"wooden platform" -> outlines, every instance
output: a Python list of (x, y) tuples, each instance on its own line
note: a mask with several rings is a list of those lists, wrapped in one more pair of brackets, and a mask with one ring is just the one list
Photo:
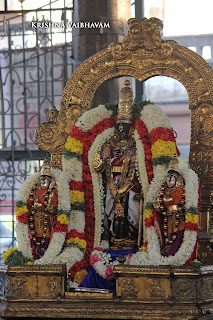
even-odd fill
[(116, 266), (114, 271), (116, 276), (116, 294), (114, 297), (112, 293), (88, 292), (66, 292), (66, 270), (65, 266), (57, 265), (50, 265), (46, 266), (1, 266), (1, 272), (5, 279), (5, 295), (1, 297), (0, 309), (2, 317), (6, 319), (34, 318), (41, 319), (115, 319), (173, 320), (182, 320), (213, 319), (213, 266), (209, 265), (198, 267), (152, 267), (124, 266), (122, 265)]

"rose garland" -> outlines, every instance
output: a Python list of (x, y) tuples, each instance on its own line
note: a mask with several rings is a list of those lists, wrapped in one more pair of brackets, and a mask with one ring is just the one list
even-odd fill
[[(92, 253), (91, 253), (89, 262), (90, 264), (101, 277), (105, 279), (110, 280), (114, 279), (113, 268), (113, 266), (118, 265), (119, 263), (117, 260), (113, 261), (111, 256), (110, 253), (107, 253), (103, 251), (103, 248), (99, 247), (97, 248), (95, 248)], [(125, 256), (126, 259), (125, 264), (128, 264), (130, 259), (132, 256), (132, 254), (129, 254)]]
[(186, 207), (185, 220), (185, 229), (182, 243), (179, 249), (174, 256), (165, 257), (161, 255), (160, 250), (160, 244), (159, 239), (154, 227), (154, 204), (156, 201), (160, 187), (165, 180), (167, 172), (163, 173), (153, 180), (150, 186), (145, 204), (145, 221), (147, 236), (148, 245), (147, 246), (147, 252), (140, 251), (133, 255), (130, 260), (130, 264), (135, 265), (183, 265), (187, 263), (190, 259), (196, 247), (197, 239), (197, 234), (199, 227), (198, 223), (199, 219), (198, 208), (198, 186), (199, 186), (197, 174), (190, 169), (185, 169), (180, 171), (184, 178), (185, 182), (186, 198), (185, 197), (186, 202), (185, 207)]
[[(58, 208), (56, 221), (53, 234), (49, 245), (44, 255), (39, 259), (35, 260), (34, 264), (46, 264), (55, 263), (55, 259), (60, 253), (62, 249), (65, 239), (67, 233), (69, 220), (70, 216), (70, 204), (69, 197), (70, 199), (69, 186), (67, 180), (66, 174), (59, 170), (51, 169), (54, 178), (55, 178), (58, 191)], [(29, 196), (30, 192), (40, 177), (40, 173), (36, 173), (25, 180), (21, 188), (18, 195), (16, 205), (16, 217), (17, 221), (16, 226), (16, 231), (18, 246), (19, 250), (28, 258), (31, 259), (33, 258), (32, 251), (29, 234), (28, 224), (28, 220), (29, 212), (27, 206), (27, 200)]]
[[(70, 238), (73, 238), (72, 233), (75, 232), (75, 238), (86, 240), (86, 246), (84, 259), (75, 263), (69, 271), (71, 278), (80, 270), (88, 266), (90, 255), (94, 247), (100, 245), (101, 235), (101, 218), (103, 210), (103, 191), (100, 186), (102, 182), (93, 168), (92, 162), (94, 153), (101, 150), (102, 145), (112, 136), (116, 120), (114, 106), (100, 106), (84, 113), (79, 119), (75, 126), (73, 126), (66, 143), (64, 154), (62, 159), (63, 169), (71, 180), (70, 185), (71, 194), (75, 196), (77, 191), (82, 192), (82, 201), (75, 201), (71, 205), (72, 216), (78, 210), (85, 226), (84, 232), (80, 231), (77, 225), (71, 227), (70, 234)], [(171, 141), (169, 154), (166, 153), (166, 144), (160, 154), (166, 154), (165, 157), (172, 157), (176, 148), (174, 136), (172, 133), (170, 123), (159, 107), (151, 105), (146, 105), (143, 109), (138, 112), (140, 119), (135, 119), (135, 126), (134, 137), (136, 141), (137, 151), (137, 160), (136, 167), (145, 196), (148, 189), (149, 184), (153, 178), (153, 159), (156, 155), (154, 154), (155, 148), (151, 149), (153, 143), (150, 137), (151, 130), (158, 128), (159, 123), (164, 133), (168, 132), (168, 137)], [(77, 239), (71, 243), (73, 247), (77, 247)], [(160, 140), (162, 134), (158, 129), (158, 140)], [(147, 129), (147, 125), (151, 118), (151, 122)], [(166, 141), (166, 137), (161, 139)], [(73, 201), (71, 195), (71, 202)], [(155, 116), (156, 112), (158, 116)]]

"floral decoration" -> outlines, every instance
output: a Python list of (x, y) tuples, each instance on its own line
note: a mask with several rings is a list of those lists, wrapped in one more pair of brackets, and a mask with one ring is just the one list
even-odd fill
[[(70, 223), (70, 235), (74, 231), (82, 233), (82, 227), (80, 231), (76, 221), (76, 212), (81, 216), (82, 222), (81, 227), (85, 226), (84, 232), (79, 239), (83, 239), (86, 243), (85, 253), (83, 259), (78, 261), (70, 268), (69, 272), (71, 280), (78, 271), (88, 266), (91, 253), (94, 247), (100, 246), (102, 227), (102, 216), (104, 205), (104, 194), (103, 190), (102, 179), (93, 168), (93, 157), (95, 153), (100, 151), (103, 144), (111, 138), (114, 132), (114, 128), (116, 121), (116, 109), (114, 105), (99, 106), (99, 107), (89, 110), (83, 114), (72, 128), (67, 141), (62, 159), (63, 168), (70, 180), (71, 219), (71, 221), (73, 216), (73, 222)], [(171, 134), (171, 126), (169, 120), (158, 107), (150, 104), (148, 106), (140, 105), (135, 113), (140, 117), (135, 119), (135, 127), (134, 136), (137, 148), (136, 161), (136, 173), (143, 189), (144, 195), (146, 195), (149, 185), (153, 178), (153, 173), (152, 136), (151, 131), (158, 128), (157, 121), (163, 130), (158, 130), (158, 139), (166, 142), (166, 134), (168, 139), (172, 139)], [(75, 237), (67, 236), (74, 239), (69, 241), (73, 250), (80, 247), (78, 241)], [(109, 279), (112, 268), (110, 264), (107, 268), (110, 267), (107, 272)], [(98, 259), (96, 267), (102, 263)], [(167, 156), (166, 151), (161, 155)], [(165, 120), (166, 126), (163, 125)], [(165, 170), (163, 166), (161, 170)]]
[[(93, 250), (90, 256), (89, 262), (92, 267), (94, 268), (97, 273), (105, 279), (109, 280), (109, 281), (114, 279), (113, 268), (113, 266), (118, 265), (119, 263), (117, 259), (114, 261), (112, 261), (112, 257), (111, 257), (110, 253), (105, 252), (104, 253), (103, 248), (99, 247)], [(125, 264), (128, 264), (132, 256), (132, 254), (129, 254), (125, 256), (126, 259)]]

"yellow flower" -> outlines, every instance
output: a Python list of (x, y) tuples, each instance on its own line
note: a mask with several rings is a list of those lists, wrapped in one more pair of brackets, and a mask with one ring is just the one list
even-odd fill
[(68, 244), (72, 243), (78, 246), (83, 249), (86, 249), (86, 241), (82, 239), (80, 239), (77, 237), (73, 238), (71, 238), (66, 241), (67, 245)]
[(71, 204), (75, 203), (76, 202), (82, 202), (86, 201), (84, 199), (84, 192), (83, 192), (76, 190), (71, 190), (70, 193), (70, 200)]
[(174, 154), (176, 154), (176, 147), (175, 142), (170, 141), (166, 141), (158, 139), (152, 146), (151, 149), (153, 158), (157, 158), (161, 156), (168, 156), (173, 157)]
[(68, 224), (69, 223), (69, 219), (68, 218), (65, 214), (62, 214), (57, 217), (57, 221), (58, 221), (62, 224)]
[(187, 213), (189, 214), (186, 214), (185, 218), (185, 222), (191, 222), (192, 217), (191, 213)]
[(4, 253), (3, 251), (3, 261), (6, 262), (7, 258), (11, 255), (13, 251), (18, 250), (17, 248), (9, 248), (11, 249), (7, 249)]
[(82, 143), (78, 140), (69, 136), (65, 145), (65, 148), (69, 151), (75, 153), (82, 154), (83, 150), (83, 143)]
[(33, 262), (31, 261), (29, 261), (25, 264), (28, 265), (33, 265)]
[(199, 220), (199, 216), (197, 215), (193, 215), (195, 214), (188, 213), (185, 218), (185, 222), (191, 222), (196, 224), (196, 222), (197, 224)]
[(145, 209), (145, 217), (147, 218), (151, 218), (153, 215), (153, 213), (151, 209)]
[(139, 251), (146, 252), (147, 252), (147, 247), (145, 246), (143, 246), (139, 248)]
[(197, 215), (192, 215), (191, 220), (191, 222), (196, 224), (196, 222), (197, 224), (199, 220), (199, 216)]
[(16, 205), (16, 215), (19, 216), (20, 216), (24, 213), (28, 211), (27, 206), (25, 205), (21, 207), (17, 207)]

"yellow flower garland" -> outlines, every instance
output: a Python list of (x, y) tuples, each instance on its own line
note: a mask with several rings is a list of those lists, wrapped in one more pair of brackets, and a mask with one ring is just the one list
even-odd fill
[(17, 216), (21, 216), (23, 214), (28, 211), (27, 207), (28, 206), (24, 205), (21, 207), (17, 207), (16, 205), (16, 214)]
[(68, 217), (64, 214), (60, 214), (62, 215), (57, 216), (57, 221), (58, 221), (62, 224), (67, 224), (68, 226), (69, 221)]
[(153, 215), (153, 211), (150, 209), (145, 209), (145, 217), (147, 218), (151, 218)]
[(11, 255), (13, 251), (18, 250), (17, 248), (9, 248), (11, 249), (7, 249), (4, 253), (3, 251), (3, 261), (6, 262), (7, 258)]
[(151, 148), (152, 156), (153, 158), (157, 158), (161, 156), (166, 156), (173, 157), (176, 152), (176, 147), (175, 142), (170, 141), (166, 141), (158, 139), (154, 144), (153, 144)]
[(71, 190), (70, 193), (70, 200), (71, 204), (75, 203), (76, 202), (80, 202), (84, 203), (85, 202), (84, 197), (84, 192), (76, 190)]
[(78, 140), (76, 140), (76, 139), (69, 136), (66, 143), (65, 144), (65, 148), (69, 151), (75, 153), (82, 154), (83, 152), (83, 143), (82, 143)]
[(188, 213), (185, 218), (185, 222), (189, 223), (190, 222), (195, 223), (195, 224), (199, 222), (199, 216), (197, 215), (193, 215), (195, 214)]
[(71, 238), (66, 241), (67, 246), (68, 245), (71, 244), (71, 243), (76, 245), (83, 249), (84, 250), (86, 250), (86, 241), (77, 237), (73, 238)]

